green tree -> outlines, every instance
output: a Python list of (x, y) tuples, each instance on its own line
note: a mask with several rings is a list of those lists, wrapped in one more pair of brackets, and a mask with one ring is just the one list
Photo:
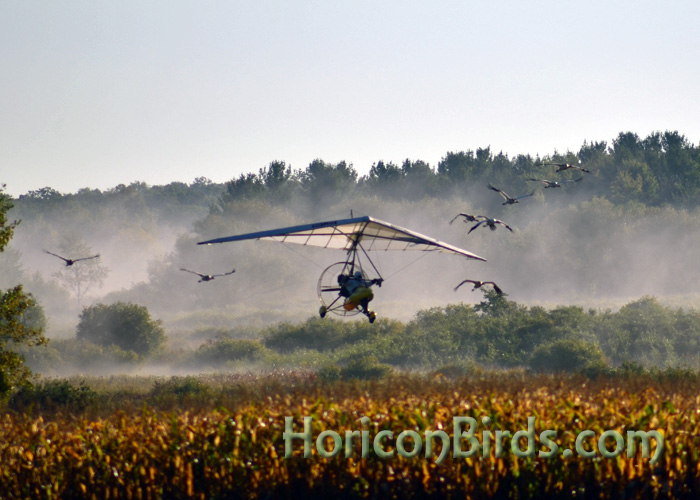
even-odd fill
[(612, 151), (616, 161), (620, 162), (625, 159), (641, 158), (643, 153), (643, 144), (638, 135), (631, 132), (621, 132), (616, 139), (613, 140)]
[(607, 141), (593, 141), (589, 143), (585, 140), (577, 155), (585, 165), (598, 161), (607, 154)]
[(633, 159), (631, 160), (623, 160), (619, 169), (617, 176), (610, 186), (613, 201), (623, 203), (630, 200), (637, 201), (650, 205), (656, 204), (657, 200), (658, 183), (656, 178), (648, 165), (641, 161)]
[(700, 148), (694, 148), (683, 135), (676, 132), (666, 131), (661, 138), (661, 145), (664, 152), (664, 161), (669, 177), (669, 183), (673, 189), (672, 195), (675, 201), (696, 205), (700, 186)]
[(238, 179), (233, 179), (226, 184), (225, 190), (219, 200), (219, 204), (224, 209), (233, 202), (244, 199), (255, 199), (261, 197), (265, 190), (265, 185), (263, 180), (257, 175), (253, 173), (241, 174)]
[(3, 251), (5, 247), (9, 242), (12, 237), (14, 229), (19, 223), (20, 221), (16, 220), (11, 223), (8, 222), (7, 213), (13, 206), (11, 199), (4, 191), (6, 186), (7, 185), (3, 184), (0, 187), (0, 251)]
[(344, 160), (334, 165), (323, 161), (319, 159), (315, 159), (300, 176), (302, 186), (309, 197), (317, 203), (323, 203), (350, 194), (355, 190), (358, 174), (351, 163), (349, 166)]
[(126, 351), (132, 351), (140, 355), (148, 355), (156, 352), (163, 347), (166, 339), (165, 333), (160, 320), (153, 320), (146, 307), (131, 303), (118, 302), (110, 305), (98, 304), (83, 309), (77, 329), (77, 339), (86, 341), (105, 346), (115, 345)]
[(452, 152), (448, 152), (444, 158), (438, 164), (437, 172), (440, 176), (445, 179), (451, 184), (462, 184), (473, 180), (474, 173), (476, 169), (476, 163), (473, 151), (469, 150), (468, 151)]
[(387, 163), (380, 161), (373, 164), (367, 176), (363, 176), (360, 180), (360, 185), (364, 190), (376, 195), (383, 196), (399, 197), (403, 196), (402, 188), (403, 174), (402, 170), (391, 162)]
[(259, 177), (267, 188), (273, 191), (277, 191), (285, 184), (292, 179), (293, 174), (291, 168), (282, 161), (273, 161), (266, 167), (259, 170)]
[(26, 276), (26, 272), (22, 265), (20, 252), (10, 247), (4, 249), (3, 257), (0, 261), (0, 287), (4, 288), (14, 286), (23, 282)]
[(605, 318), (602, 330), (598, 337), (601, 347), (613, 364), (617, 365), (626, 361), (638, 363), (644, 366), (667, 366), (672, 365), (676, 362), (675, 351), (673, 345), (678, 335), (676, 328), (677, 321), (671, 309), (660, 304), (656, 298), (645, 296), (620, 308), (618, 313)]
[(403, 182), (402, 190), (406, 199), (413, 200), (436, 195), (438, 191), (437, 175), (434, 169), (421, 160), (413, 161), (406, 159), (401, 167)]
[(515, 302), (507, 299), (507, 294), (500, 294), (493, 290), (488, 290), (484, 292), (484, 300), (478, 304), (474, 306), (475, 311), (479, 312), (492, 317), (509, 315), (519, 311), (521, 312), (525, 309), (524, 306), (520, 306)]
[[(25, 364), (25, 358), (16, 352), (18, 347), (40, 345), (46, 342), (42, 329), (43, 323), (30, 317), (36, 304), (31, 295), (24, 293), (21, 284), (13, 288), (0, 293), (0, 396), (6, 394), (14, 388), (28, 383), (32, 373)], [(6, 215), (13, 205), (10, 198), (4, 191), (5, 185), (0, 186), (0, 252), (4, 251), (13, 234), (14, 229), (19, 221), (8, 223)]]

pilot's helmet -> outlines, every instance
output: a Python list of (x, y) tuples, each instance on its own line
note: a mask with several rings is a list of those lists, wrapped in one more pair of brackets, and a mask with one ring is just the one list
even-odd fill
[(362, 273), (360, 271), (356, 271), (354, 274), (354, 278), (357, 279), (362, 279)]

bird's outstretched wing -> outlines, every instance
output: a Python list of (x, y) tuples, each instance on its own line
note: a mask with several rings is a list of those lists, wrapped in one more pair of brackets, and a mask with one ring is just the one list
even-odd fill
[(572, 164), (564, 162), (549, 162), (547, 163), (543, 163), (539, 165), (554, 166), (555, 166), (560, 170), (564, 170), (572, 168), (580, 168)]
[(206, 275), (198, 273), (199, 272), (192, 271), (184, 268), (180, 268), (181, 271), (183, 271), (191, 273), (197, 275), (201, 277), (205, 277)]
[(43, 251), (46, 253), (52, 255), (61, 259), (66, 262), (69, 262), (69, 259), (63, 257), (54, 253), (50, 252), (46, 250)]
[(222, 274), (218, 274), (212, 275), (213, 277), (224, 276), (232, 274), (236, 272), (234, 268), (231, 272), (224, 273)]
[(466, 279), (457, 285), (454, 289), (454, 291), (457, 291), (463, 284), (467, 283), (476, 284), (476, 281), (474, 280)]
[(488, 188), (494, 191), (499, 193), (505, 200), (508, 200), (513, 199), (503, 191), (495, 187), (490, 184), (488, 184)]
[(559, 181), (561, 183), (566, 183), (568, 184), (578, 182), (584, 179), (581, 177), (577, 179), (570, 179)]
[(590, 171), (586, 169), (581, 166), (581, 162), (579, 159), (578, 165), (562, 162), (557, 163), (557, 162), (542, 163), (541, 165), (548, 165), (557, 167), (557, 172), (573, 169), (581, 171), (586, 173), (590, 173)]
[(556, 181), (552, 181), (544, 179), (538, 179), (530, 178), (527, 180), (540, 182), (544, 184), (545, 188), (553, 188), (560, 187), (560, 182)]
[(481, 220), (470, 229), (467, 234), (469, 234), (481, 225), (487, 221), (485, 220)]
[(500, 220), (496, 219), (494, 222), (498, 224), (502, 225), (506, 228), (512, 232), (513, 232), (513, 229), (508, 225), (504, 222)]
[(518, 200), (524, 198), (532, 196), (536, 193), (533, 191), (532, 193), (524, 195), (519, 196), (515, 198), (514, 199), (514, 200)]
[(502, 290), (495, 282), (491, 281), (486, 281), (488, 282), (484, 282), (484, 284), (488, 284), (492, 285), (497, 294), (502, 295), (503, 295), (503, 291)]
[(462, 213), (460, 213), (454, 217), (450, 222), (451, 225), (456, 219), (460, 217), (460, 216), (465, 218), (465, 222), (467, 222), (478, 221), (477, 216), (475, 216), (468, 214)]
[(100, 254), (96, 254), (96, 255), (88, 257), (78, 258), (79, 259), (74, 259), (73, 262), (76, 262), (80, 261), (93, 259), (101, 257), (100, 256)]

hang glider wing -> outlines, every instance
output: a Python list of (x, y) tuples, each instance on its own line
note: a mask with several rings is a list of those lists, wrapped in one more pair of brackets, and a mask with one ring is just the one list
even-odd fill
[(403, 251), (407, 250), (430, 251), (457, 254), (473, 259), (485, 261), (486, 259), (467, 251), (421, 234), (368, 216), (316, 223), (219, 238), (197, 243), (201, 245), (255, 239), (262, 239), (350, 251), (359, 243), (364, 250), (384, 251), (391, 250)]

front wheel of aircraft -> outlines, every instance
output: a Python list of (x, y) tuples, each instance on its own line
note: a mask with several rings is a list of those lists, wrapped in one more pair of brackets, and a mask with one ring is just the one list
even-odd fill
[(319, 310), (319, 314), (321, 318), (324, 318), (326, 316), (327, 308), (326, 306), (321, 306)]
[(372, 311), (373, 312), (370, 312), (368, 316), (369, 318), (369, 322), (373, 324), (377, 317), (377, 316), (376, 312)]

